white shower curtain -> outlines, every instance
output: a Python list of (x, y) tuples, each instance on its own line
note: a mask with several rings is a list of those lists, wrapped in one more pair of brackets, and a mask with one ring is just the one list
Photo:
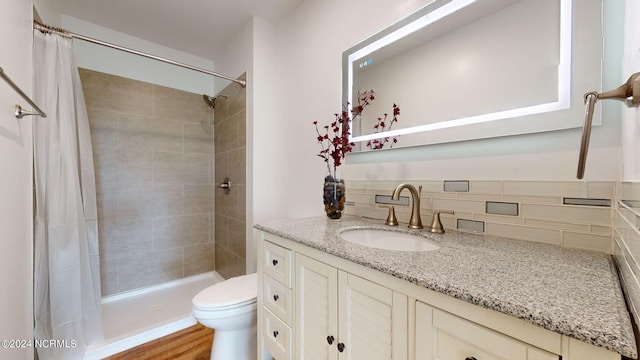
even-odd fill
[(53, 345), (36, 348), (40, 360), (57, 359), (81, 359), (88, 344), (99, 342), (102, 338), (102, 324), (95, 181), (92, 150), (87, 113), (77, 68), (73, 59), (72, 39), (56, 34), (45, 34), (35, 29), (34, 34), (34, 100), (48, 114), (46, 118), (34, 117), (34, 127), (35, 229), (34, 290), (35, 338)]

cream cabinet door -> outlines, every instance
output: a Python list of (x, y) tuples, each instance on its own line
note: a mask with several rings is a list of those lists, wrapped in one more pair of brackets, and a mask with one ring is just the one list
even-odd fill
[(333, 267), (301, 255), (296, 254), (295, 305), (295, 326), (296, 332), (295, 336), (296, 360), (321, 360), (338, 359), (337, 342), (338, 338), (337, 311), (338, 302), (337, 297), (337, 269)]
[(295, 325), (296, 331), (295, 347), (298, 360), (315, 359), (364, 360), (407, 360), (407, 297), (377, 284), (307, 257), (296, 254), (296, 281), (295, 285), (296, 301)]
[(545, 351), (500, 333), (423, 303), (416, 302), (416, 360), (463, 360), (467, 359), (488, 360), (559, 360), (559, 356)]
[(340, 271), (338, 275), (339, 279), (339, 322), (339, 332), (340, 360), (352, 359), (357, 360), (396, 360), (407, 359), (407, 297), (377, 284), (354, 275)]

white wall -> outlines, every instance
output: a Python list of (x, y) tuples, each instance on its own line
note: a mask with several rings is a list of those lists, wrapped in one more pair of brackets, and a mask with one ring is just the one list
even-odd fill
[[(628, 181), (640, 181), (640, 140), (640, 111), (636, 108), (625, 108), (623, 112), (622, 142), (624, 166), (623, 180)], [(623, 62), (625, 81), (632, 73), (640, 71), (640, 23), (637, 15), (640, 14), (640, 0), (626, 0), (626, 19), (625, 38)]]
[[(32, 284), (32, 161), (31, 116), (18, 121), (13, 114), (15, 104), (19, 104), (25, 108), (30, 108), (4, 81), (0, 80), (0, 192), (0, 283), (2, 287), (0, 294), (0, 339), (31, 339), (33, 319)], [(32, 92), (32, 3), (28, 0), (7, 0), (2, 3), (0, 15), (0, 43), (4, 47), (0, 54), (0, 65), (9, 77), (30, 96)], [(33, 349), (8, 349), (0, 348), (0, 359), (33, 359)]]
[[(262, 161), (270, 163), (269, 174), (275, 174), (279, 179), (269, 191), (279, 199), (272, 203), (260, 205), (270, 218), (304, 217), (323, 214), (320, 190), (326, 170), (321, 159), (316, 156), (319, 149), (311, 121), (328, 122), (340, 108), (341, 70), (341, 52), (423, 5), (428, 1), (358, 0), (346, 2), (337, 0), (305, 1), (283, 22), (277, 26), (276, 52), (277, 56), (276, 80), (271, 90), (277, 94), (267, 133), (253, 135), (258, 139), (263, 136), (269, 149), (260, 149), (265, 155)], [(342, 173), (347, 180), (473, 179), (522, 180), (575, 180), (581, 129), (561, 131), (411, 148), (349, 156)], [(617, 180), (620, 173), (620, 125), (615, 113), (607, 110), (613, 106), (603, 103), (603, 125), (593, 128), (585, 180)], [(609, 63), (617, 61), (604, 57), (605, 78), (603, 88), (618, 87), (619, 78)], [(257, 180), (268, 173), (253, 175)], [(256, 98), (264, 94), (256, 93)]]

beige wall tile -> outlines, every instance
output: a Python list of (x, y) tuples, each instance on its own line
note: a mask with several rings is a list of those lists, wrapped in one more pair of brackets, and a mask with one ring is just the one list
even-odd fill
[(502, 181), (470, 181), (470, 192), (474, 194), (502, 195)]
[(620, 190), (620, 196), (621, 196), (620, 200), (640, 200), (640, 182), (634, 182), (626, 181), (619, 184)]
[(451, 210), (463, 212), (478, 213), (484, 213), (484, 202), (480, 201), (460, 200), (433, 199), (432, 204), (434, 210)]
[(543, 229), (527, 226), (505, 224), (489, 223), (485, 223), (485, 230), (488, 235), (498, 236), (515, 239), (556, 244), (561, 245), (561, 233), (559, 230)]
[(586, 198), (605, 199), (613, 199), (615, 194), (615, 182), (607, 182), (601, 181), (603, 182), (589, 182), (585, 185), (587, 185), (587, 191)]
[(183, 186), (179, 185), (154, 185), (152, 188), (153, 193), (152, 204), (152, 213), (154, 217), (169, 216), (178, 216), (184, 214), (190, 214), (185, 211), (187, 204), (187, 194), (185, 190), (183, 193)]
[(183, 249), (171, 249), (159, 251), (149, 251), (146, 257), (134, 256), (128, 256), (120, 258), (118, 262), (118, 277), (119, 291), (125, 291), (135, 289), (141, 287), (154, 285), (177, 279), (183, 277)]
[(608, 226), (603, 226), (591, 225), (589, 231), (591, 233), (595, 234), (608, 236), (612, 236), (612, 228)]
[(459, 193), (451, 192), (423, 192), (424, 195), (435, 200), (438, 199), (457, 199)]
[(577, 248), (601, 251), (605, 252), (612, 253), (612, 248), (613, 242), (611, 236), (604, 236), (592, 234), (569, 232), (567, 231), (563, 233), (563, 247), (573, 247)]
[(99, 223), (99, 241), (101, 256), (109, 258), (119, 258), (125, 256), (146, 256), (152, 245), (152, 225), (151, 220), (147, 219), (139, 220), (111, 222), (103, 222)]
[(540, 228), (565, 230), (583, 232), (589, 232), (590, 228), (589, 224), (577, 224), (564, 222), (560, 222), (545, 220), (528, 219), (524, 219), (525, 225)]
[(190, 276), (212, 271), (215, 269), (215, 245), (211, 241), (211, 243), (195, 245), (193, 246), (185, 247), (184, 252), (184, 276)]
[(197, 244), (208, 243), (209, 241), (210, 222), (208, 214), (199, 214), (195, 215), (158, 218), (153, 219), (153, 249), (158, 250), (190, 246)]
[[(350, 215), (360, 216), (375, 219), (379, 219), (383, 220), (387, 218), (388, 212), (388, 208), (355, 207), (347, 206), (345, 208), (346, 213)], [(405, 217), (408, 219), (408, 216)]]
[(227, 250), (219, 246), (215, 246), (215, 255), (216, 271), (222, 276), (226, 279), (246, 274), (245, 267), (245, 261)]
[(228, 158), (226, 152), (221, 152), (216, 150), (215, 157), (215, 168), (214, 181), (217, 185), (223, 182), (225, 178), (229, 176), (227, 171), (228, 165), (227, 167)]
[(100, 270), (101, 292), (102, 297), (112, 295), (118, 293), (118, 274), (117, 259), (113, 258), (101, 257), (100, 262)]
[(526, 221), (519, 216), (500, 215), (482, 214), (473, 214), (470, 219), (474, 220), (478, 220), (488, 222), (524, 225)]
[(365, 205), (363, 204), (372, 205), (375, 203), (375, 199), (373, 194), (359, 194), (356, 192), (351, 191), (347, 185), (346, 201), (350, 201), (355, 202), (355, 203)]
[(245, 146), (247, 142), (246, 137), (246, 111), (243, 110), (238, 113), (238, 124), (239, 130), (238, 137), (239, 135), (238, 145), (242, 147)]
[(125, 188), (132, 185), (144, 185), (151, 184), (152, 180), (152, 163), (153, 156), (151, 151), (132, 151), (120, 148), (116, 150), (117, 158), (117, 165), (118, 183), (121, 188)]
[(93, 151), (99, 153), (107, 149), (110, 149), (118, 147), (118, 116), (116, 112), (94, 109), (87, 109), (90, 125), (90, 133)]
[(227, 100), (227, 106), (228, 116), (232, 116), (246, 110), (246, 88), (244, 88), (238, 84), (234, 83), (228, 86), (225, 89), (229, 96)]
[(527, 204), (521, 204), (522, 217), (526, 218), (557, 221), (585, 224), (601, 225), (606, 226), (611, 223), (611, 209), (602, 207), (572, 206), (559, 206)]
[(210, 167), (212, 163), (213, 154), (184, 153), (182, 156), (182, 163), (179, 168), (182, 172), (183, 184), (211, 184), (212, 177), (210, 176), (211, 172)]
[(162, 120), (147, 117), (126, 115), (120, 115), (118, 124), (119, 134), (118, 140), (120, 148), (136, 151), (150, 151), (183, 152), (183, 124), (179, 122)]
[(184, 151), (190, 153), (212, 154), (214, 152), (213, 141), (213, 126), (206, 124), (184, 124)]
[(202, 96), (194, 96), (195, 94), (176, 89), (156, 85), (152, 85), (152, 94), (153, 98), (152, 107), (152, 116), (156, 118), (193, 123), (203, 123), (211, 124), (211, 110), (206, 104)]
[[(423, 188), (423, 190), (422, 188), (423, 193), (443, 193), (444, 191), (444, 182), (442, 181), (412, 181), (409, 183), (411, 183), (417, 186), (422, 184)], [(396, 188), (393, 185), (391, 189), (392, 189)]]
[(226, 152), (237, 148), (240, 146), (239, 135), (239, 114), (226, 119), (215, 120), (215, 132), (217, 136), (215, 138), (215, 146), (216, 152)]
[(237, 256), (241, 258), (246, 258), (246, 249), (246, 224), (244, 221), (240, 221), (233, 219), (229, 219), (229, 225), (228, 238), (227, 249)]
[(117, 153), (114, 149), (113, 151), (94, 152), (94, 168), (96, 180), (97, 190), (103, 192), (115, 191), (120, 190), (120, 186), (118, 182), (118, 167), (119, 163)]
[(162, 184), (182, 184), (185, 176), (183, 166), (183, 153), (165, 152), (153, 152), (153, 159), (152, 167), (153, 175), (153, 184), (159, 185)]
[(79, 69), (86, 104), (88, 108), (99, 109), (133, 114), (150, 115), (151, 111), (152, 97), (150, 84), (121, 77), (89, 70), (83, 69)]
[(562, 205), (562, 197), (541, 197), (529, 196), (507, 195), (503, 195), (503, 201), (508, 202), (526, 203), (535, 204)]
[(96, 193), (96, 200), (98, 216), (98, 221), (118, 221), (118, 205), (119, 193), (115, 192), (103, 192), (98, 190)]
[(492, 201), (501, 202), (502, 200), (502, 196), (500, 195), (477, 194), (475, 194), (477, 193), (457, 193), (457, 199), (460, 200), (468, 200), (485, 202), (486, 201)]
[(184, 185), (184, 214), (192, 214), (209, 213), (214, 210), (214, 190), (213, 185)]
[(240, 184), (246, 184), (246, 149), (243, 147), (239, 147), (239, 148), (226, 152), (227, 160), (227, 165), (226, 172), (233, 183)]
[(586, 197), (586, 184), (583, 182), (559, 182), (551, 181), (547, 182), (535, 181), (504, 181), (503, 190), (505, 195), (516, 195), (521, 196), (526, 195), (550, 197), (558, 196), (559, 197)]

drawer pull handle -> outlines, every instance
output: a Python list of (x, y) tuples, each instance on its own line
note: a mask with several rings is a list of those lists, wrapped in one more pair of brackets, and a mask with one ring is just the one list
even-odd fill
[(277, 330), (273, 331), (273, 334), (274, 338), (277, 338), (278, 334), (279, 334)]
[(465, 360), (478, 360), (474, 357), (472, 356), (470, 357), (466, 357)]
[(272, 261), (273, 266), (277, 266), (278, 262), (278, 260), (274, 259)]
[(333, 336), (327, 336), (327, 341), (329, 345), (332, 345), (334, 341), (335, 340)]
[(279, 298), (280, 297), (276, 294), (273, 295), (273, 300), (277, 302)]
[(345, 348), (345, 345), (342, 343), (338, 343), (337, 347), (339, 352), (343, 352)]

